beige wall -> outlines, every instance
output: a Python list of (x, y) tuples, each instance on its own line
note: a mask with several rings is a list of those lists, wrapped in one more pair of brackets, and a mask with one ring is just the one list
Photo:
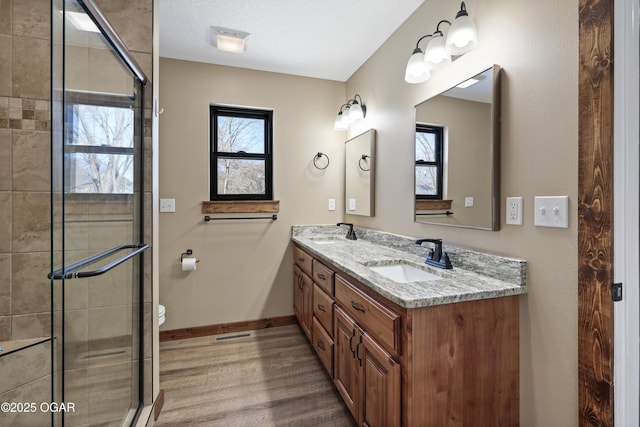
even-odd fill
[[(343, 180), (344, 132), (333, 131), (334, 116), (346, 99), (344, 83), (160, 58), (160, 102), (165, 111), (160, 118), (160, 198), (176, 198), (176, 213), (160, 213), (160, 303), (166, 306), (166, 322), (161, 329), (165, 330), (288, 315), (292, 315), (292, 256), (289, 242), (292, 224), (335, 223), (342, 219), (344, 193)], [(219, 221), (204, 223), (200, 203), (209, 198), (209, 106), (213, 103), (274, 109), (274, 199), (281, 201), (277, 221)], [(189, 247), (200, 260), (196, 271), (185, 273), (180, 270), (179, 257)], [(311, 160), (319, 150), (330, 157), (330, 166), (322, 172), (314, 168)], [(327, 211), (327, 198), (336, 198), (336, 212)]]
[[(424, 4), (405, 23), (347, 83), (347, 93), (360, 93), (367, 106), (367, 117), (359, 129), (353, 129), (354, 135), (369, 127), (377, 128), (377, 149), (376, 216), (372, 218), (349, 216), (345, 217), (359, 225), (415, 237), (441, 237), (446, 242), (498, 254), (522, 258), (528, 261), (528, 295), (521, 297), (520, 336), (521, 426), (577, 426), (577, 181), (578, 145), (577, 116), (578, 32), (577, 1), (550, 1), (472, 0), (466, 2), (467, 9), (476, 21), (479, 34), (479, 47), (442, 71), (434, 72), (430, 81), (417, 85), (406, 84), (403, 79), (406, 62), (419, 37), (435, 28), (438, 19), (454, 17), (455, 3), (443, 0), (433, 0)], [(502, 125), (502, 211), (505, 196), (524, 196), (524, 226), (506, 226), (502, 218), (502, 229), (497, 232), (482, 231), (413, 223), (413, 181), (412, 170), (413, 106), (436, 93), (494, 64), (503, 66)], [(534, 195), (569, 195), (570, 219), (569, 229), (538, 228), (533, 226), (533, 199)]]

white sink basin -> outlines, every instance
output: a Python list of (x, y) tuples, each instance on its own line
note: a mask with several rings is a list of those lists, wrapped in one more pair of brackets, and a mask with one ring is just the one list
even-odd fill
[(339, 237), (335, 237), (329, 236), (327, 237), (312, 237), (308, 240), (310, 240), (315, 244), (327, 244), (338, 243), (346, 241), (346, 239)]
[(394, 263), (394, 264), (374, 266), (369, 267), (371, 270), (395, 282), (400, 283), (421, 282), (441, 279), (442, 277), (404, 263)]

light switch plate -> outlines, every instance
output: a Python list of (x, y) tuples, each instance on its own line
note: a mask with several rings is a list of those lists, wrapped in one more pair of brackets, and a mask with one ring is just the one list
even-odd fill
[(523, 214), (523, 197), (506, 197), (506, 224), (513, 225), (523, 225), (523, 220), (522, 218)]
[(561, 228), (568, 228), (568, 196), (536, 196), (534, 206), (535, 210), (534, 215), (534, 226)]
[(468, 196), (466, 197), (465, 198), (465, 207), (473, 207), (474, 205), (474, 197), (472, 196)]
[(355, 211), (356, 209), (356, 199), (354, 198), (350, 198), (349, 201), (349, 208), (348, 206), (349, 211)]
[(160, 212), (175, 212), (175, 199), (160, 199)]
[(331, 198), (329, 198), (328, 201), (328, 210), (331, 211), (335, 211), (336, 209), (335, 199)]

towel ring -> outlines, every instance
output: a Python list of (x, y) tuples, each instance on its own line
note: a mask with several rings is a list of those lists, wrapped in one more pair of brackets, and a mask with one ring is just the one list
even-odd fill
[[(329, 157), (325, 154), (321, 152), (319, 152), (314, 156), (313, 161), (313, 163), (316, 168), (320, 170), (324, 170), (328, 167), (330, 162)], [(322, 166), (318, 166), (318, 163), (317, 163), (319, 159), (324, 158), (322, 157), (326, 158), (326, 165)]]
[(367, 169), (363, 168), (362, 165), (362, 161), (365, 160), (366, 160), (371, 157), (369, 155), (363, 154), (359, 160), (359, 162), (358, 166), (361, 170), (366, 172), (369, 171), (370, 171), (370, 167)]

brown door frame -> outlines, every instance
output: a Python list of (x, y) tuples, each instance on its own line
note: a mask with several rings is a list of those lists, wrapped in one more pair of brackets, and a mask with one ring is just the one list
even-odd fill
[(613, 356), (613, 303), (611, 297), (611, 286), (613, 279), (613, 32), (614, 0), (579, 0), (579, 139), (578, 210), (578, 367), (579, 389), (579, 425), (584, 426), (614, 426)]

